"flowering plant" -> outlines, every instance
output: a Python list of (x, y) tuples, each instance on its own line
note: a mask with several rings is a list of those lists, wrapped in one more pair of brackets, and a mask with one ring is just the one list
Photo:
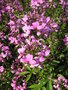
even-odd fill
[[(3, 90), (60, 90), (64, 89), (64, 90), (68, 89), (68, 79), (67, 81), (68, 75), (68, 26), (67, 28), (68, 20), (68, 2), (65, 0), (58, 0), (60, 1), (52, 0), (9, 0), (1, 0), (0, 3), (0, 83), (1, 81), (0, 89)], [(58, 77), (59, 74), (62, 75)], [(54, 79), (57, 78), (59, 79)]]

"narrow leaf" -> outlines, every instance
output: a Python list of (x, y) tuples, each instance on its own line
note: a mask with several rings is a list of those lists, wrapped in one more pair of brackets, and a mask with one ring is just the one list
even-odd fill
[(52, 81), (50, 79), (47, 84), (47, 90), (53, 90), (52, 83)]
[(46, 88), (44, 87), (42, 87), (42, 90), (46, 90)]
[(25, 71), (20, 73), (21, 75), (25, 75), (31, 72)]
[(32, 75), (33, 74), (29, 74), (28, 76), (27, 74), (26, 81), (26, 82), (29, 81)]
[(31, 88), (36, 88), (37, 89), (38, 88), (38, 84), (34, 84), (28, 87)]

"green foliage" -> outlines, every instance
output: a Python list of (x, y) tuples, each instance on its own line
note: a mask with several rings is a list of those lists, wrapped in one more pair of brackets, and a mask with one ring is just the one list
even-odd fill
[(41, 90), (43, 87), (43, 90), (44, 90), (44, 89), (43, 85), (44, 87), (47, 82), (49, 80), (46, 78), (47, 79), (40, 80), (38, 84), (34, 84), (28, 87), (32, 89), (30, 90), (34, 89), (35, 90)]

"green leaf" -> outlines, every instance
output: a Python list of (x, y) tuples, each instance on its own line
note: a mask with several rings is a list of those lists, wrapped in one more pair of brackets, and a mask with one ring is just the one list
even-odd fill
[(57, 64), (61, 62), (57, 60), (53, 60), (53, 64), (54, 62), (56, 64), (57, 62)]
[(33, 89), (34, 89), (34, 88), (38, 90), (39, 89), (40, 89), (47, 83), (48, 79), (46, 78), (47, 79), (39, 80), (41, 81), (37, 84), (34, 84), (28, 87)]
[(43, 70), (42, 70), (38, 73), (41, 73), (38, 75), (42, 77), (44, 72)]
[(40, 89), (41, 88), (47, 83), (48, 79), (47, 78), (42, 80), (41, 80), (39, 84)]
[(42, 90), (46, 90), (46, 88), (44, 87), (42, 87)]
[(53, 90), (52, 83), (52, 81), (50, 79), (47, 84), (47, 90)]
[(28, 66), (26, 66), (26, 69), (29, 71), (31, 71), (31, 68)]
[(36, 88), (37, 89), (38, 88), (38, 84), (34, 84), (28, 87), (31, 88)]
[(24, 71), (19, 74), (24, 75), (25, 75), (31, 72), (28, 71)]
[(29, 81), (32, 75), (33, 74), (29, 74), (28, 76), (27, 74), (26, 81), (26, 82)]
[(59, 89), (62, 90), (62, 88)]
[(41, 90), (41, 88), (37, 89), (40, 90)]

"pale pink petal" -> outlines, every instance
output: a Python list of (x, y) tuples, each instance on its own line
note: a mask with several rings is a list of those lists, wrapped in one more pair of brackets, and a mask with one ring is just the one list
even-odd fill
[(36, 62), (35, 60), (29, 60), (29, 64), (33, 65), (37, 63)]
[(27, 54), (26, 57), (27, 61), (33, 60), (33, 55), (31, 54)]
[(44, 57), (40, 57), (39, 61), (42, 62), (46, 61), (45, 60), (45, 58)]
[(45, 51), (45, 56), (48, 56), (50, 52), (49, 48), (48, 50)]

